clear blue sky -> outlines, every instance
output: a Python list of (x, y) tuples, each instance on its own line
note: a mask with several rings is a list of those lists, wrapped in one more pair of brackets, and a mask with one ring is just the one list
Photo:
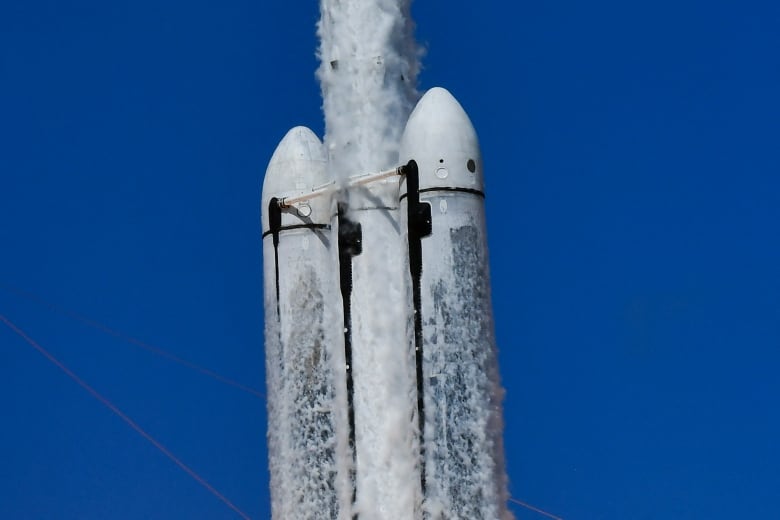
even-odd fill
[[(512, 495), (569, 520), (780, 518), (780, 378), (776, 377), (780, 356), (780, 3), (767, 1), (534, 2), (417, 1), (413, 6), (419, 40), (428, 47), (420, 87), (445, 86), (462, 102), (477, 128), (485, 156), (489, 239), (498, 343), (506, 397), (506, 448)], [(12, 285), (252, 387), (264, 389), (259, 198), (264, 169), (279, 139), (292, 125), (306, 124), (322, 135), (319, 87), (315, 79), (317, 2), (139, 0), (132, 2), (30, 0), (0, 3), (0, 284)], [(15, 520), (234, 519), (238, 516), (11, 331), (0, 324), (0, 518)], [(10, 292), (0, 290), (0, 312), (61, 360), (255, 520), (269, 517), (264, 400), (149, 353)], [(520, 520), (542, 518), (513, 505)]]

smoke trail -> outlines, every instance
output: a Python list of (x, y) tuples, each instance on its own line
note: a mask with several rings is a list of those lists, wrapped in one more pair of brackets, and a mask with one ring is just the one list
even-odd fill
[(331, 172), (338, 181), (351, 175), (370, 172), (396, 166), (400, 136), (404, 126), (418, 96), (416, 88), (420, 52), (413, 36), (414, 28), (410, 13), (410, 0), (321, 0), (321, 19), (318, 25), (320, 67), (317, 74), (321, 84), (326, 131), (324, 141), (330, 156)]
[[(352, 316), (350, 329), (353, 356), (356, 471), (355, 481), (356, 499), (351, 512), (364, 518), (381, 519), (411, 518), (419, 500), (413, 483), (420, 481), (415, 468), (420, 451), (415, 446), (413, 363), (409, 361), (408, 319), (411, 313), (406, 304), (404, 249), (398, 220), (399, 180), (395, 178), (375, 183), (371, 186), (340, 193), (341, 202), (346, 202), (348, 215), (362, 230), (362, 253), (352, 259), (353, 290), (350, 295), (352, 308), (360, 310)], [(418, 97), (416, 86), (420, 52), (413, 36), (414, 28), (410, 14), (410, 0), (320, 0), (321, 19), (318, 25), (320, 67), (317, 73), (321, 86), (326, 129), (324, 141), (329, 157), (329, 175), (343, 188), (348, 177), (396, 167), (401, 134)], [(339, 402), (349, 402), (344, 396), (336, 396)]]

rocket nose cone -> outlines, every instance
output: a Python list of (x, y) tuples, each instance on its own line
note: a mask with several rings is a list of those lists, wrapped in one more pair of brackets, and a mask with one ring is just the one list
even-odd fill
[(324, 146), (317, 136), (309, 128), (302, 126), (297, 126), (288, 131), (275, 150), (270, 160), (264, 177), (262, 195), (262, 207), (263, 229), (266, 230), (268, 219), (268, 204), (273, 196), (279, 198), (310, 191), (315, 187), (327, 183), (327, 156)]
[(433, 87), (426, 92), (418, 102), (413, 112), (418, 117), (428, 117), (435, 114), (439, 118), (446, 118), (463, 122), (469, 122), (468, 117), (460, 104), (455, 98), (447, 89), (440, 87)]
[(275, 162), (294, 159), (307, 161), (323, 159), (322, 147), (322, 143), (313, 131), (304, 126), (296, 126), (288, 131), (278, 145), (269, 163), (270, 168)]
[(326, 164), (327, 158), (323, 145), (317, 136), (309, 128), (302, 126), (297, 126), (288, 131), (275, 150), (267, 168), (264, 183), (264, 190), (272, 187), (284, 190), (296, 189), (296, 182), (303, 182), (307, 184), (325, 182), (321, 179), (312, 179), (321, 172), (311, 170), (312, 164)]
[(435, 87), (426, 92), (420, 100), (410, 116), (401, 139), (400, 156), (402, 164), (412, 159), (417, 162), (420, 173), (420, 188), (431, 187), (466, 187), (481, 190), (483, 185), (482, 170), (482, 162), (477, 135), (472, 123), (460, 103), (445, 88)]

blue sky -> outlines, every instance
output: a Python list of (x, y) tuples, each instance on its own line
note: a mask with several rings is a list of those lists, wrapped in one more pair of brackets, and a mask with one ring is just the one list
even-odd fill
[[(505, 393), (506, 449), (512, 495), (569, 520), (780, 518), (776, 496), (780, 481), (780, 381), (780, 242), (780, 99), (780, 4), (767, 1), (525, 2), (474, 4), (461, 1), (419, 0), (412, 6), (419, 41), (427, 47), (420, 87), (445, 86), (461, 101), (478, 129), (485, 161), (489, 237), (497, 336)], [(264, 390), (259, 196), (265, 167), (277, 143), (289, 128), (302, 123), (323, 134), (315, 48), (316, 2), (178, 1), (32, 1), (0, 3), (0, 285), (16, 287), (251, 387)], [(1, 519), (232, 519), (237, 515), (6, 327), (0, 325)], [(0, 288), (0, 314), (14, 322), (255, 520), (269, 517), (264, 400), (143, 350), (15, 293)], [(513, 505), (520, 520), (540, 516)]]

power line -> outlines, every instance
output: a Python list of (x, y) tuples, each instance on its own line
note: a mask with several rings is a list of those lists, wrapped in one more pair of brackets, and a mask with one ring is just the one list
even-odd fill
[(216, 497), (245, 520), (252, 520), (249, 516), (242, 511), (193, 470), (174, 455), (158, 441), (143, 429), (109, 400), (90, 386), (50, 353), (28, 336), (13, 323), (4, 316), (0, 314), (0, 321), (4, 322), (9, 328), (44, 356), (84, 389), (126, 423), (184, 471)]
[(562, 518), (540, 509), (529, 504), (525, 502), (510, 497), (508, 500), (519, 505), (537, 513), (545, 516), (554, 520), (563, 520)]
[[(82, 315), (64, 307), (52, 303), (38, 296), (26, 291), (0, 283), (0, 288), (6, 291), (48, 308), (71, 319), (148, 351), (224, 383), (261, 398), (265, 397), (264, 393), (223, 376), (211, 370), (193, 363), (143, 341), (115, 330), (97, 321)], [(0, 320), (51, 361), (126, 422), (185, 471), (243, 517), (247, 517), (192, 470), (180, 461), (111, 403), (86, 384), (55, 358), (27, 336), (4, 316), (0, 315)], [(520, 500), (510, 497), (509, 501), (553, 520), (563, 520), (562, 518)]]
[(113, 329), (97, 321), (59, 305), (54, 304), (32, 293), (1, 283), (0, 284), (1, 289), (48, 308), (55, 312), (135, 346), (143, 349), (223, 383), (229, 385), (260, 398), (265, 398), (265, 394), (255, 389), (233, 380), (211, 370), (184, 359), (148, 343)]

